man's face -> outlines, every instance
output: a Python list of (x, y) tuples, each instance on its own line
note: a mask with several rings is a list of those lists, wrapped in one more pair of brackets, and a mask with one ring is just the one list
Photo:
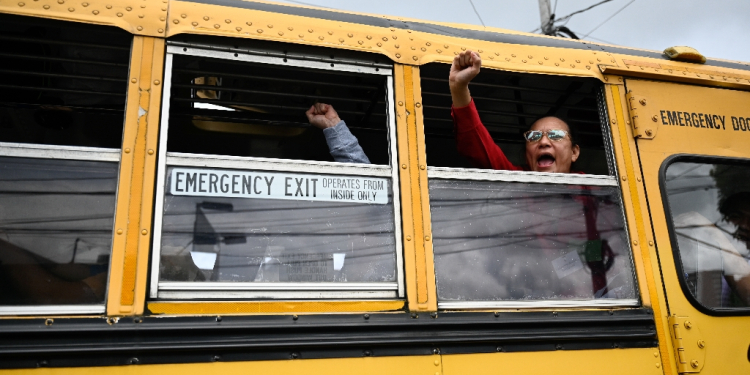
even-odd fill
[[(569, 136), (559, 141), (551, 141), (545, 134), (538, 142), (526, 142), (526, 158), (531, 170), (541, 172), (569, 173), (572, 163), (577, 160), (581, 149), (576, 145), (574, 146)], [(530, 129), (543, 131), (559, 129), (569, 132), (569, 128), (566, 123), (559, 119), (554, 117), (545, 117), (535, 122)]]

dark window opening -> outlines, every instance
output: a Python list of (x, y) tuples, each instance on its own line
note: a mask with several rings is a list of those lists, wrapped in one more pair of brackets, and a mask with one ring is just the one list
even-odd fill
[[(480, 118), (494, 140), (513, 164), (520, 166), (525, 164), (525, 142), (523, 135), (538, 118), (549, 116), (555, 116), (567, 122), (581, 150), (580, 158), (572, 166), (573, 171), (604, 175), (608, 174), (608, 166), (598, 107), (600, 103), (599, 94), (601, 85), (596, 79), (513, 73), (485, 69), (469, 84)], [(421, 67), (421, 84), (424, 109), (425, 139), (428, 165), (438, 167), (477, 168), (471, 162), (458, 153), (450, 110), (452, 101), (448, 81), (450, 65), (434, 63)]]
[[(204, 48), (207, 43), (214, 49), (239, 51), (233, 55), (241, 57), (233, 60), (182, 55), (174, 55), (172, 67), (172, 84), (169, 119), (168, 151), (175, 152), (322, 161), (333, 161), (322, 131), (309, 125), (305, 112), (315, 103), (330, 103), (358, 141), (365, 153), (373, 164), (389, 164), (387, 95), (387, 75), (357, 73), (337, 70), (338, 62), (345, 64), (348, 60), (339, 57), (342, 53), (353, 56), (359, 61), (375, 61), (376, 55), (364, 54), (251, 41), (205, 38), (195, 47)], [(330, 70), (285, 65), (285, 62), (299, 56), (318, 61), (323, 57), (332, 61)], [(289, 59), (278, 60), (279, 64), (240, 61), (245, 57), (264, 56), (256, 52), (248, 55), (248, 49), (255, 51), (270, 51), (275, 56), (289, 54)]]
[(36, 143), (43, 144), (116, 148), (121, 147), (132, 35), (118, 28), (80, 24), (10, 15), (0, 15), (0, 42), (3, 47), (0, 51), (0, 142)]

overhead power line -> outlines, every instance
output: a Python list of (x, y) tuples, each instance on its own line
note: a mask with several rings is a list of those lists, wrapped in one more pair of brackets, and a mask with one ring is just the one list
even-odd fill
[(486, 26), (483, 21), (476, 8), (472, 0), (469, 0), (470, 3), (475, 13), (479, 19), (484, 28)]
[(586, 38), (600, 27), (610, 20), (634, 2), (636, 0), (631, 0), (631, 1), (617, 11), (597, 26), (582, 37), (582, 38)]
[[(576, 11), (563, 17), (558, 18), (550, 21), (549, 24), (552, 25), (555, 23), (569, 20), (573, 16), (587, 11), (605, 3), (613, 1), (614, 0), (604, 0), (600, 2), (583, 9)], [(530, 32), (533, 33), (541, 29), (541, 27), (538, 27)], [(550, 27), (551, 30), (555, 29), (554, 25), (553, 27)], [(553, 13), (550, 17), (554, 17)]]
[(292, 0), (282, 0), (284, 1), (298, 4), (303, 5), (317, 7), (323, 8), (336, 9), (334, 8), (329, 7), (313, 4), (300, 1)]

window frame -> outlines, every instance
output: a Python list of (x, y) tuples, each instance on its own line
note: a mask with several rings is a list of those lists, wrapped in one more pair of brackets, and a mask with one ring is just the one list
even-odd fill
[(671, 250), (677, 275), (679, 285), (685, 299), (695, 308), (702, 313), (707, 315), (720, 317), (725, 316), (750, 316), (750, 307), (743, 308), (739, 307), (729, 308), (710, 308), (703, 305), (692, 295), (684, 277), (684, 270), (681, 255), (674, 225), (672, 212), (669, 202), (669, 198), (666, 187), (666, 172), (670, 165), (676, 162), (687, 162), (708, 164), (743, 165), (750, 167), (750, 159), (727, 157), (708, 155), (686, 154), (675, 154), (666, 158), (662, 163), (659, 170), (659, 186), (661, 194), (662, 204), (664, 210)]
[[(65, 146), (0, 142), (0, 156), (5, 157), (63, 160), (95, 161), (102, 162), (117, 162), (119, 172), (121, 159), (121, 149), (72, 146)], [(0, 316), (7, 315), (76, 314), (102, 314), (106, 312), (107, 299), (105, 294), (105, 299), (99, 304), (43, 305), (16, 305), (0, 306)], [(119, 174), (115, 194), (115, 202), (113, 214), (112, 241), (110, 248), (110, 255), (114, 245), (115, 219), (117, 208), (117, 199), (119, 191)], [(108, 288), (110, 280), (111, 256), (107, 271), (107, 281), (106, 288)]]
[[(601, 81), (601, 86), (597, 92), (597, 110), (599, 114), (600, 124), (609, 175), (581, 174), (567, 174), (543, 172), (482, 169), (477, 168), (427, 167), (428, 187), (430, 179), (488, 181), (499, 182), (511, 182), (541, 184), (603, 186), (617, 187), (621, 204), (620, 213), (623, 221), (625, 234), (629, 237), (630, 231), (626, 214), (622, 190), (619, 181), (619, 174), (616, 166), (612, 135), (609, 127), (608, 112), (604, 89), (606, 84)], [(562, 308), (587, 308), (640, 307), (641, 303), (633, 249), (628, 240), (626, 251), (629, 255), (629, 259), (636, 298), (630, 299), (617, 299), (561, 300), (556, 301), (548, 300), (484, 301), (460, 301), (442, 302), (438, 296), (437, 306), (442, 310), (473, 309)], [(520, 74), (530, 74), (532, 73), (516, 72)]]
[[(225, 299), (232, 300), (255, 299), (275, 300), (284, 299), (383, 299), (405, 298), (399, 170), (395, 167), (398, 163), (394, 90), (394, 65), (335, 58), (331, 57), (288, 53), (270, 49), (235, 49), (168, 41), (165, 59), (158, 154), (151, 267), (148, 298), (155, 300)], [(309, 282), (262, 283), (246, 282), (163, 282), (159, 280), (164, 202), (167, 168), (172, 166), (212, 168), (238, 170), (273, 171), (390, 178), (393, 200), (395, 260), (396, 281), (375, 283)], [(387, 76), (385, 92), (389, 159), (390, 165), (379, 165), (220, 155), (167, 152), (167, 145), (172, 79), (173, 55), (180, 55), (302, 68)]]

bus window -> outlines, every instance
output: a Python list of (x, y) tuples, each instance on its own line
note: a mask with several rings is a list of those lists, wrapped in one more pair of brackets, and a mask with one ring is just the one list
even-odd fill
[[(499, 147), (507, 158), (508, 170), (478, 169), (476, 162), (461, 155), (451, 115), (451, 96), (448, 85), (449, 65), (432, 63), (422, 69), (426, 148), (438, 299), (439, 308), (482, 308), (580, 306), (633, 306), (639, 303), (620, 192), (612, 161), (608, 129), (601, 122), (601, 86), (596, 80), (501, 72), (485, 69), (468, 85), (480, 118), (489, 135), (487, 148)], [(527, 142), (568, 142), (570, 151), (577, 147), (580, 152), (569, 173), (534, 172), (526, 165)], [(541, 138), (526, 140), (524, 135), (536, 120), (548, 116), (554, 116), (565, 122), (571, 131), (555, 141), (551, 134), (542, 132)]]
[(126, 95), (131, 36), (120, 29), (6, 15), (0, 15), (0, 37), (3, 41), (0, 102), (0, 313), (14, 314), (63, 313), (103, 313), (114, 221), (115, 204)]
[[(169, 40), (165, 84), (155, 238), (155, 253), (150, 297), (164, 299), (225, 298), (393, 298), (403, 296), (400, 249), (400, 223), (395, 164), (395, 141), (392, 90), (392, 65), (377, 62), (378, 56), (264, 42), (207, 38)], [(340, 162), (332, 156), (334, 148), (321, 130), (311, 126), (305, 112), (316, 103), (331, 104), (357, 140), (370, 163)]]
[(667, 195), (668, 211), (671, 215), (670, 230), (678, 272), (684, 292), (694, 305), (712, 310), (729, 310), (750, 307), (750, 189), (745, 182), (750, 176), (750, 164), (730, 160), (684, 157), (666, 161), (661, 185)]

